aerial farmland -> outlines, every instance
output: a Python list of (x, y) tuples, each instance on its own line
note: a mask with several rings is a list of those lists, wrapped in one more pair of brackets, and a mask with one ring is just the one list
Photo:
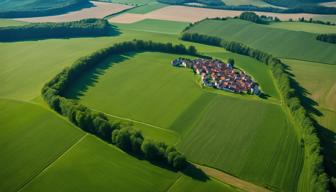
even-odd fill
[(99, 1), (77, 0), (66, 1), (62, 0), (0, 0), (0, 151), (3, 155), (0, 159), (0, 191), (8, 192), (63, 191), (83, 191), (196, 192), (234, 192), (251, 191), (297, 192), (336, 191), (336, 75), (336, 10), (334, 1), (284, 0), (208, 0), (103, 0)]

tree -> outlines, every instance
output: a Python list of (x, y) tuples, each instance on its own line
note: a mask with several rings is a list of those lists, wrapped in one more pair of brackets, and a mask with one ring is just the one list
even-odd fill
[(141, 148), (141, 149), (144, 154), (147, 158), (148, 159), (154, 161), (152, 160), (156, 161), (160, 159), (161, 155), (159, 149), (156, 144), (153, 140), (146, 140), (142, 143)]
[(234, 59), (230, 58), (229, 58), (227, 62), (233, 67), (234, 67), (235, 61)]

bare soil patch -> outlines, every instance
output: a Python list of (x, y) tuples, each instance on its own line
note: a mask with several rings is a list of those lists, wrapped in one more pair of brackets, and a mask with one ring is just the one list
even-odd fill
[(91, 2), (94, 6), (89, 8), (85, 8), (81, 10), (67, 13), (66, 14), (51, 16), (40, 17), (22, 18), (21, 18), (14, 19), (19, 21), (34, 22), (62, 22), (73, 21), (90, 18), (103, 18), (111, 14), (117, 13), (124, 10), (131, 8), (132, 6), (113, 3), (97, 2), (93, 1)]
[[(183, 6), (169, 6), (144, 14), (134, 14), (128, 13), (116, 16), (109, 19), (110, 22), (121, 23), (131, 23), (139, 21), (145, 19), (152, 19), (165, 20), (187, 22), (194, 22), (202, 20), (206, 18), (225, 17), (232, 17), (240, 15), (244, 11), (221, 10), (204, 8), (200, 8)], [(291, 18), (295, 20), (302, 17), (308, 18), (320, 17), (324, 15), (310, 14), (285, 14), (266, 12), (256, 12), (257, 14), (271, 16), (280, 18), (282, 20), (287, 20)]]

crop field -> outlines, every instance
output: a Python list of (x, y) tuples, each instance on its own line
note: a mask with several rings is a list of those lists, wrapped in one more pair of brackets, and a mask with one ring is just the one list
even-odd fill
[(86, 2), (86, 0), (79, 1), (77, 0), (50, 0), (46, 2), (47, 1), (41, 0), (24, 0), (26, 1), (18, 0), (10, 0), (12, 1), (4, 0), (0, 0), (0, 12), (5, 11), (27, 11), (42, 10), (46, 10), (51, 8), (55, 8), (59, 7), (60, 8), (65, 7), (69, 5), (75, 4), (79, 2)]
[[(186, 156), (189, 161), (228, 175), (238, 180), (264, 189), (264, 187), (276, 191), (296, 191), (301, 174), (305, 174), (302, 168), (307, 165), (302, 143), (287, 111), (283, 109), (283, 103), (268, 66), (251, 58), (226, 51), (222, 48), (181, 41), (178, 36), (191, 20), (195, 20), (213, 14), (198, 8), (174, 6), (161, 7), (153, 0), (142, 1), (134, 0), (116, 0), (124, 6), (130, 7), (136, 4), (142, 6), (109, 19), (118, 29), (120, 34), (111, 36), (88, 38), (51, 39), (0, 43), (0, 125), (0, 152), (6, 155), (0, 159), (0, 191), (152, 191), (165, 192), (194, 191), (198, 192), (213, 191), (237, 192), (242, 190), (230, 185), (239, 186), (232, 182), (228, 182), (209, 173), (209, 180), (200, 180), (185, 173), (170, 170), (150, 163), (146, 160), (132, 156), (90, 134), (84, 132), (50, 109), (41, 97), (41, 87), (64, 68), (70, 65), (79, 58), (114, 43), (137, 39), (194, 45), (200, 53), (226, 61), (230, 58), (235, 59), (235, 67), (248, 73), (260, 85), (262, 92), (266, 94), (264, 99), (251, 95), (240, 95), (201, 86), (199, 77), (190, 69), (171, 67), (171, 61), (179, 57), (192, 57), (183, 55), (154, 52), (132, 52), (112, 56), (98, 65), (96, 69), (87, 71), (69, 87), (65, 96), (76, 100), (93, 110), (105, 113), (110, 119), (141, 130), (146, 138), (164, 142), (174, 146)], [(336, 117), (336, 87), (335, 80), (336, 46), (315, 40), (316, 33), (334, 32), (334, 26), (286, 22), (269, 25), (259, 25), (239, 20), (226, 21), (205, 21), (191, 28), (190, 31), (222, 37), (227, 40), (236, 40), (280, 57), (289, 66), (296, 80), (306, 89), (308, 96), (316, 102), (316, 108), (323, 114), (313, 116), (321, 126), (319, 133), (327, 165), (327, 172), (336, 175), (334, 159), (336, 149), (334, 145)], [(114, 21), (125, 15), (132, 15), (141, 20), (130, 24)], [(22, 25), (26, 22), (0, 19), (0, 26)], [(252, 2), (263, 6), (261, 1), (255, 0)], [(230, 3), (244, 3), (244, 0)], [(200, 13), (194, 17), (196, 9)], [(177, 8), (174, 13), (171, 7)]]
[(51, 16), (37, 17), (25, 18), (21, 18), (15, 19), (19, 21), (34, 22), (60, 22), (73, 21), (90, 18), (103, 18), (106, 16), (131, 8), (133, 6), (119, 4), (111, 3), (99, 2), (93, 1), (93, 3), (94, 7), (84, 8), (80, 10), (67, 13), (59, 15)]
[(312, 99), (318, 103), (320, 107), (336, 112), (336, 97), (335, 99), (336, 92), (336, 65), (327, 65), (319, 63), (295, 60), (284, 60), (284, 62), (290, 66), (296, 78), (300, 83), (307, 91)]
[(174, 34), (178, 34), (184, 30), (189, 24), (190, 23), (183, 22), (167, 21), (150, 19), (146, 19), (141, 21), (130, 24), (114, 24), (117, 26), (121, 29), (150, 32), (159, 33)]
[(59, 117), (53, 112), (35, 104), (12, 100), (0, 99), (0, 122), (1, 126), (0, 131), (0, 152), (4, 154), (1, 158), (0, 162), (1, 166), (0, 173), (0, 191), (5, 191), (10, 192), (19, 190), (23, 186), (42, 171), (46, 167), (56, 159), (85, 134), (79, 130), (75, 128), (69, 123)]
[[(109, 19), (110, 22), (117, 23), (132, 23), (146, 19), (154, 19), (175, 21), (188, 22), (194, 22), (202, 20), (206, 18), (227, 17), (231, 17), (238, 16), (243, 12), (241, 11), (221, 10), (204, 8), (190, 7), (182, 6), (178, 6), (172, 5), (174, 6), (167, 6), (144, 14), (140, 14), (128, 13), (118, 15)], [(335, 16), (333, 15), (296, 14), (283, 14), (267, 12), (255, 12), (259, 15), (264, 15), (281, 18), (281, 20), (287, 20), (292, 19), (296, 20), (303, 17), (307, 19), (312, 18), (317, 18), (321, 20), (329, 20), (329, 18), (335, 18)]]
[(276, 23), (270, 23), (272, 24), (268, 27), (283, 29), (287, 30), (300, 31), (312, 33), (319, 33), (317, 34), (326, 33), (335, 33), (336, 31), (336, 26), (325, 25), (319, 24), (310, 23), (296, 22), (280, 22)]
[[(286, 117), (280, 106), (257, 98), (253, 99), (246, 97), (226, 96), (202, 89), (197, 82), (197, 79), (191, 70), (171, 67), (170, 61), (180, 55), (144, 52), (146, 53), (130, 53), (126, 55), (115, 56), (100, 65), (97, 69), (82, 76), (68, 91), (67, 97), (78, 99), (90, 108), (120, 117), (126, 117), (130, 119), (166, 129), (172, 130), (182, 136), (177, 146), (193, 161), (214, 167), (259, 184), (284, 189), (294, 189), (301, 170), (302, 160), (302, 151), (291, 123), (287, 122)], [(259, 155), (264, 155), (264, 162), (259, 161)], [(221, 152), (213, 152), (217, 148), (222, 148)], [(244, 122), (236, 119), (244, 116)], [(258, 115), (253, 115), (255, 110), (258, 110)], [(231, 151), (235, 148), (240, 148), (240, 150)]]
[(147, 4), (158, 2), (155, 0), (101, 0), (99, 1), (105, 2), (116, 3), (129, 5), (136, 6), (148, 5)]
[[(171, 41), (177, 42), (176, 36), (161, 34), (127, 31), (123, 31), (122, 35), (114, 37), (62, 39), (8, 43), (0, 43), (1, 57), (1, 80), (6, 86), (0, 94), (0, 98), (9, 98), (0, 100), (0, 121), (2, 125), (0, 132), (1, 144), (0, 151), (8, 155), (0, 159), (1, 168), (0, 174), (1, 178), (0, 187), (0, 191), (15, 191), (19, 189), (26, 191), (46, 190), (50, 191), (79, 190), (83, 191), (102, 190), (111, 190), (115, 189), (137, 191), (149, 191), (154, 188), (165, 191), (182, 176), (181, 185), (174, 186), (174, 191), (184, 191), (187, 186), (197, 186), (201, 192), (209, 188), (221, 191), (237, 191), (237, 189), (210, 179), (205, 182), (196, 180), (177, 172), (173, 172), (134, 158), (103, 142), (89, 135), (85, 136), (83, 132), (73, 126), (48, 108), (39, 97), (42, 85), (65, 67), (71, 65), (76, 59), (93, 51), (109, 45), (114, 42), (129, 40), (133, 37), (148, 39), (160, 40), (164, 42)], [(141, 123), (132, 122), (135, 127), (139, 128), (150, 138), (166, 141), (172, 144), (178, 142), (179, 136), (169, 130), (163, 131)], [(201, 50), (217, 51), (220, 49), (201, 45)], [(26, 115), (18, 116), (19, 112)], [(143, 179), (139, 179), (139, 172)], [(125, 186), (125, 179), (129, 182)], [(16, 54), (21, 54), (20, 59)]]
[(227, 5), (236, 5), (234, 6), (241, 5), (253, 5), (259, 7), (275, 7), (279, 8), (280, 7), (269, 4), (262, 0), (221, 0)]
[(145, 5), (140, 6), (136, 8), (132, 9), (129, 11), (128, 12), (128, 13), (143, 14), (159, 9), (164, 7), (167, 6), (166, 4), (155, 2), (151, 3), (149, 3)]
[(285, 58), (293, 58), (303, 60), (314, 61), (323, 63), (336, 64), (336, 48), (334, 45), (315, 40), (316, 34), (278, 29), (271, 28), (266, 25), (261, 25), (237, 19), (231, 19), (226, 21), (216, 20), (206, 20), (191, 28), (188, 32), (192, 32), (197, 33), (220, 37), (229, 41), (237, 41), (280, 57)]
[(18, 26), (28, 24), (25, 22), (17, 21), (13, 20), (5, 19), (0, 19), (0, 27), (14, 26)]

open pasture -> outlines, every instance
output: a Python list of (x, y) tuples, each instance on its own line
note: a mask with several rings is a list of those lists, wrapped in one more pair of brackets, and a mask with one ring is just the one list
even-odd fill
[(12, 100), (0, 99), (0, 151), (3, 155), (0, 159), (0, 191), (12, 192), (17, 191), (48, 166), (66, 151), (82, 137), (84, 133), (67, 122), (51, 111), (35, 104)]
[(321, 34), (328, 33), (336, 33), (336, 26), (327, 25), (310, 23), (296, 22), (277, 22), (275, 23), (271, 23), (269, 26), (269, 27), (281, 29), (297, 31), (301, 31), (305, 32)]
[(316, 34), (304, 32), (276, 29), (263, 25), (237, 19), (230, 19), (225, 21), (219, 20), (206, 20), (196, 25), (186, 32), (197, 33), (213, 36), (216, 36), (228, 41), (235, 41), (240, 42), (249, 46), (283, 58), (293, 58), (303, 60), (332, 64), (336, 64), (336, 49), (335, 45), (318, 41), (316, 39)]
[(150, 32), (157, 33), (174, 34), (178, 34), (184, 30), (189, 24), (190, 23), (183, 22), (167, 21), (151, 19), (144, 19), (146, 20), (139, 21), (134, 23), (128, 24), (115, 23), (115, 25), (121, 29)]
[[(124, 14), (118, 15), (109, 19), (110, 22), (119, 23), (132, 23), (146, 19), (154, 19), (175, 21), (188, 22), (196, 22), (207, 18), (226, 17), (230, 17), (239, 16), (243, 11), (220, 10), (216, 9), (200, 8), (195, 7), (177, 6), (168, 6), (143, 14), (126, 13)], [(285, 14), (265, 12), (255, 12), (259, 15), (264, 15), (276, 17), (280, 18), (282, 20), (287, 20), (292, 19), (296, 20), (303, 17), (307, 19), (312, 18), (318, 17), (322, 20), (325, 17), (333, 17), (330, 15), (302, 14)]]
[(132, 6), (120, 4), (113, 3), (109, 3), (92, 1), (93, 7), (85, 8), (80, 10), (67, 13), (59, 15), (51, 16), (38, 17), (24, 18), (17, 18), (16, 20), (20, 21), (33, 22), (60, 22), (75, 21), (83, 19), (92, 18), (103, 18), (106, 16), (131, 8)]
[[(302, 166), (302, 151), (294, 129), (279, 105), (260, 99), (233, 95), (226, 96), (202, 89), (199, 85), (195, 76), (191, 70), (171, 67), (170, 61), (180, 56), (179, 55), (150, 52), (132, 53), (112, 57), (100, 65), (96, 70), (88, 72), (75, 82), (66, 96), (77, 99), (90, 108), (114, 115), (149, 124), (173, 131), (182, 136), (177, 146), (192, 161), (217, 168), (239, 177), (264, 186), (272, 187), (276, 189), (291, 190), (295, 189)], [(261, 154), (265, 160), (260, 161)]]
[(259, 7), (273, 7), (280, 8), (282, 7), (275, 6), (265, 2), (266, 1), (260, 0), (221, 0), (227, 5), (232, 5), (236, 6), (243, 5), (251, 5)]

